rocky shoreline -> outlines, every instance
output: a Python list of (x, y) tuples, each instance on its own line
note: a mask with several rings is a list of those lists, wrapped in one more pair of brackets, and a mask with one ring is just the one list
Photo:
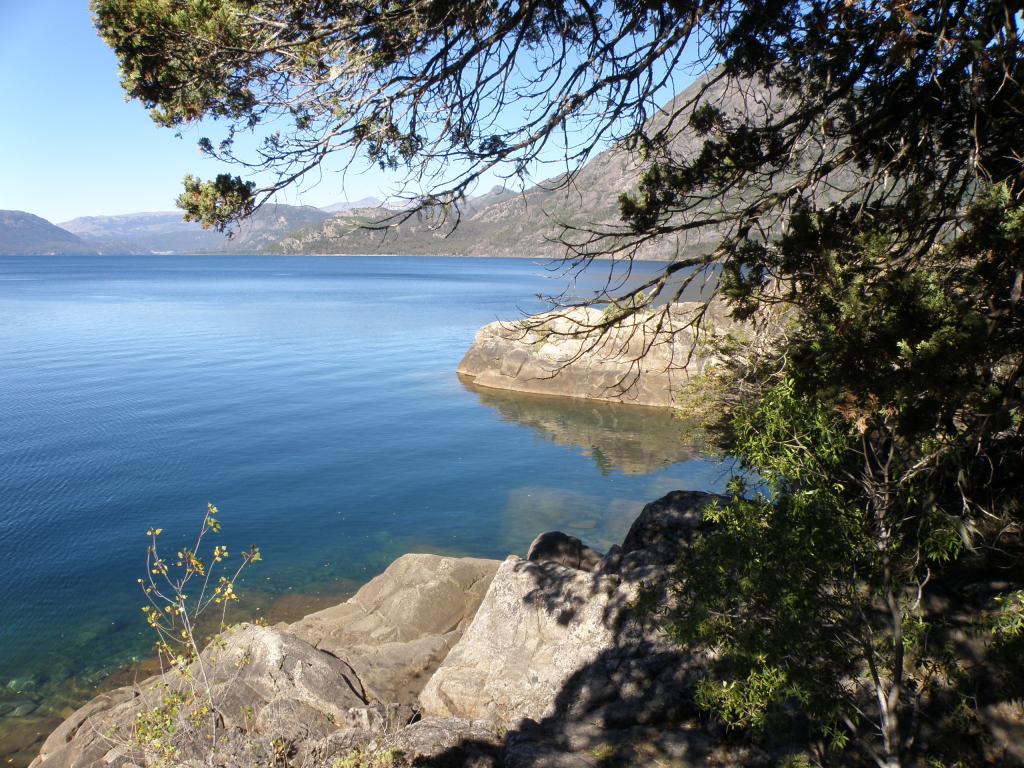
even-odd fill
[[(646, 506), (621, 545), (600, 554), (566, 533), (550, 532), (537, 537), (525, 560), (513, 555), (503, 561), (412, 554), (403, 556), (349, 600), (291, 623), (268, 627), (240, 624), (204, 651), (205, 668), (219, 712), (216, 762), (200, 729), (191, 740), (178, 730), (173, 765), (272, 766), (507, 766), (513, 768), (593, 765), (611, 758), (622, 765), (765, 764), (770, 757), (753, 747), (725, 742), (698, 722), (689, 691), (701, 658), (675, 647), (636, 617), (632, 607), (641, 584), (657, 584), (681, 550), (703, 526), (701, 509), (716, 496), (678, 490)], [(102, 694), (78, 710), (48, 737), (33, 765), (38, 768), (127, 767), (152, 763), (153, 739), (139, 746), (140, 725), (167, 704), (167, 676)]]
[[(403, 555), (349, 599), (285, 625), (240, 624), (217, 637), (203, 653), (201, 674), (195, 661), (185, 675), (170, 673), (99, 695), (66, 719), (45, 741), (32, 768), (134, 768), (151, 765), (234, 768), (533, 768), (770, 766), (803, 749), (772, 737), (754, 744), (743, 732), (727, 732), (699, 715), (693, 692), (709, 660), (704, 651), (674, 645), (635, 609), (642, 588), (663, 596), (670, 567), (707, 527), (703, 508), (720, 497), (694, 491), (674, 491), (645, 506), (621, 543), (602, 554), (566, 533), (551, 531), (537, 536), (524, 559), (514, 555), (503, 561), (422, 554)], [(982, 721), (1005, 765), (1024, 765), (1020, 723), (1009, 704), (985, 708)], [(192, 720), (181, 699), (198, 688), (215, 703), (215, 712)]]

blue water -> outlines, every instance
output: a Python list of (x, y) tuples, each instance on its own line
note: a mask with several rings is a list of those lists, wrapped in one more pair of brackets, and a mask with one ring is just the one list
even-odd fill
[(426, 551), (496, 557), (521, 552), (541, 529), (565, 528), (602, 547), (619, 540), (642, 504), (673, 488), (718, 489), (725, 481), (723, 465), (685, 450), (686, 435), (665, 413), (470, 390), (453, 370), (481, 324), (541, 308), (534, 295), (564, 288), (537, 262), (493, 259), (301, 257), (0, 258), (0, 718), (20, 701), (19, 717), (39, 717), (74, 703), (73, 683), (90, 684), (149, 649), (136, 580), (142, 574), (147, 527), (162, 526), (172, 544), (195, 529), (208, 500), (220, 506), (225, 528), (221, 538), (236, 550), (255, 541), (265, 555), (242, 589), (264, 600), (292, 592), (313, 594), (362, 584), (404, 551)]

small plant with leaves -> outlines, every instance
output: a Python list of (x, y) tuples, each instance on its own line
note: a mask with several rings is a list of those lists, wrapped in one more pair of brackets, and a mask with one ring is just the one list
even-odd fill
[(155, 646), (161, 666), (161, 699), (154, 707), (141, 711), (134, 720), (133, 741), (153, 763), (160, 765), (175, 764), (178, 743), (200, 732), (214, 749), (217, 741), (217, 705), (211, 673), (201, 653), (203, 644), (200, 627), (211, 628), (216, 632), (225, 631), (227, 606), (240, 600), (236, 587), (245, 569), (262, 558), (259, 549), (251, 545), (232, 564), (228, 547), (220, 544), (208, 546), (208, 538), (221, 532), (219, 509), (208, 503), (199, 532), (190, 546), (176, 550), (173, 558), (163, 554), (160, 545), (163, 528), (147, 529), (146, 576), (137, 580), (148, 602), (142, 609), (149, 625), (157, 635)]
[(227, 546), (215, 545), (205, 560), (200, 551), (207, 536), (221, 532), (218, 507), (208, 503), (201, 528), (192, 546), (177, 551), (172, 565), (160, 552), (159, 542), (163, 528), (151, 528), (146, 532), (149, 539), (146, 561), (146, 578), (138, 580), (149, 603), (142, 609), (149, 625), (158, 635), (156, 647), (162, 662), (181, 671), (200, 656), (200, 644), (197, 629), (200, 621), (212, 608), (220, 611), (219, 630), (225, 629), (226, 610), (231, 603), (239, 601), (236, 585), (245, 568), (261, 559), (260, 550), (254, 546), (242, 552), (237, 567), (228, 566), (229, 554)]

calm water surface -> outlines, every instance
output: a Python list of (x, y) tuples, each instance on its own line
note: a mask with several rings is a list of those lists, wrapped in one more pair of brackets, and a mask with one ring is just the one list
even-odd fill
[(225, 528), (222, 539), (236, 551), (255, 541), (265, 554), (242, 592), (260, 610), (286, 595), (342, 594), (371, 578), (402, 552), (422, 551), (496, 557), (524, 550), (536, 532), (560, 527), (602, 547), (620, 539), (642, 504), (673, 488), (718, 489), (725, 483), (724, 467), (688, 448), (686, 430), (661, 412), (471, 390), (453, 372), (479, 325), (541, 308), (534, 295), (560, 291), (541, 263), (493, 259), (271, 257), (0, 258), (0, 730), (0, 756), (22, 750), (112, 671), (149, 651), (135, 579), (142, 575), (146, 528), (159, 525), (174, 544), (196, 528), (208, 500), (220, 506)]

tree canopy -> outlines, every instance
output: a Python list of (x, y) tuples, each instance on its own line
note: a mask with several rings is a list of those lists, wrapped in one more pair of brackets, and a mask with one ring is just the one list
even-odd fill
[[(602, 2), (408, 0), (388, 3), (277, 0), (93, 0), (96, 25), (121, 62), (124, 90), (151, 108), (157, 123), (176, 126), (213, 116), (228, 124), (222, 141), (202, 140), (204, 151), (271, 174), (272, 181), (257, 188), (234, 176), (190, 186), (180, 202), (191, 217), (223, 227), (335, 155), (362, 154), (385, 167), (406, 169), (425, 203), (454, 202), (492, 168), (514, 175), (535, 171), (535, 161), (556, 157), (570, 172), (607, 141), (624, 141), (642, 150), (651, 164), (640, 190), (623, 203), (624, 228), (587, 245), (590, 251), (626, 251), (637, 239), (714, 225), (724, 234), (718, 256), (754, 238), (802, 200), (828, 192), (829, 200), (897, 201), (919, 247), (934, 240), (979, 183), (1020, 177), (1016, 138), (1021, 113), (1019, 15), (1015, 3), (993, 2)], [(264, 144), (254, 156), (235, 156), (233, 139), (239, 131), (264, 129)], [(708, 72), (706, 86), (692, 100), (662, 104), (700, 72)], [(685, 157), (671, 152), (672, 139), (683, 131), (701, 140)], [(742, 114), (724, 110), (718, 103), (724, 89), (746, 101)]]
[[(659, 275), (624, 298), (628, 313), (675, 295), (706, 270), (719, 270), (718, 291), (738, 317), (757, 320), (778, 305), (786, 327), (745, 372), (743, 395), (726, 412), (732, 449), (752, 474), (753, 486), (736, 479), (733, 501), (708, 514), (717, 526), (681, 566), (660, 617), (677, 638), (713, 648), (717, 662), (697, 698), (725, 722), (754, 727), (799, 705), (820, 743), (818, 762), (858, 758), (887, 766), (979, 760), (988, 754), (976, 718), (996, 688), (969, 670), (962, 635), (970, 630), (954, 608), (971, 598), (977, 615), (993, 619), (984, 664), (1019, 654), (1024, 629), (1020, 569), (1024, 452), (1024, 155), (1022, 5), (998, 0), (687, 0), (666, 2), (503, 0), (463, 3), (446, 0), (92, 0), (97, 27), (120, 59), (125, 91), (151, 108), (156, 122), (174, 127), (212, 117), (226, 124), (222, 141), (202, 140), (203, 151), (241, 164), (243, 175), (188, 181), (179, 203), (189, 217), (223, 229), (334, 156), (359, 157), (407, 173), (417, 206), (455, 206), (482, 176), (495, 171), (522, 178), (557, 157), (565, 185), (594, 151), (612, 143), (632, 149), (645, 165), (638, 188), (622, 195), (620, 223), (563, 231), (567, 254), (579, 264), (601, 255), (628, 260), (651, 238), (694, 238)], [(261, 130), (266, 138), (255, 156), (236, 156), (235, 136)], [(994, 601), (964, 587), (993, 572), (1004, 577)], [(1004, 666), (1004, 695), (1021, 695), (1019, 660)], [(700, 85), (685, 98), (671, 98), (696, 75)]]

